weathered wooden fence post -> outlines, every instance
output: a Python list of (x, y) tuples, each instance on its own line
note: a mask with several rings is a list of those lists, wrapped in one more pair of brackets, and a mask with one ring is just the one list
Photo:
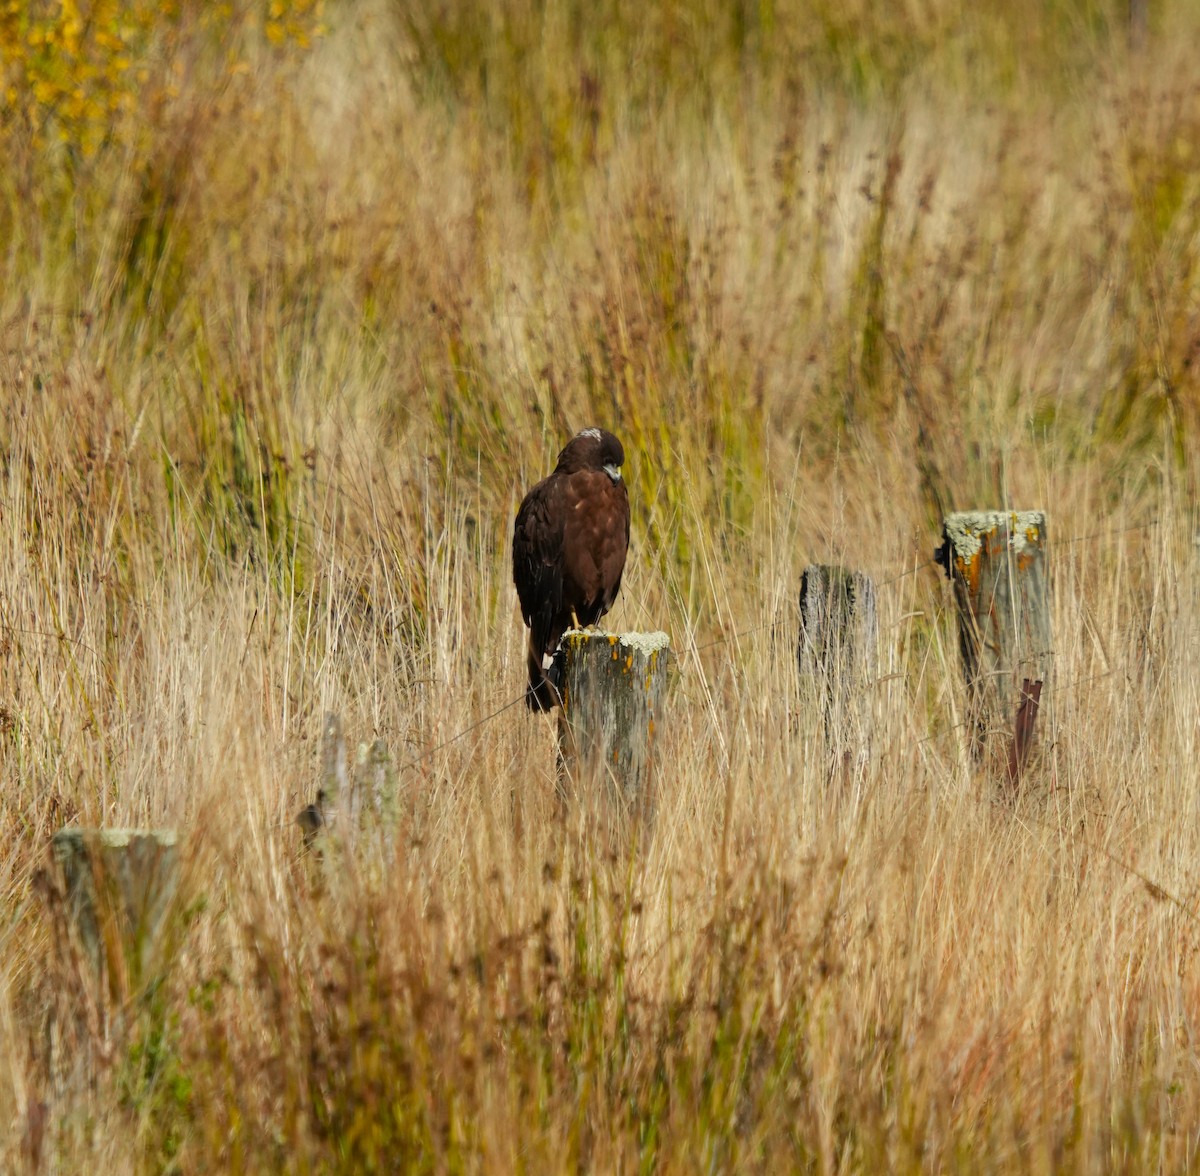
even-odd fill
[(305, 845), (311, 845), (321, 829), (328, 827), (344, 839), (352, 839), (369, 824), (382, 833), (385, 845), (389, 843), (396, 812), (397, 788), (396, 774), (384, 741), (378, 738), (371, 744), (359, 743), (353, 771), (349, 765), (346, 742), (340, 716), (329, 711), (323, 723), (321, 781), (314, 802), (306, 806), (297, 814), (296, 822), (301, 828)]
[[(173, 830), (64, 828), (53, 836), (52, 854), (61, 875), (67, 915), (83, 949), (97, 975), (106, 979), (112, 997), (118, 1000), (139, 989), (149, 978), (166, 916), (178, 888), (179, 860), (176, 834)], [(58, 933), (70, 933), (65, 926)]]
[(803, 574), (800, 593), (801, 626), (798, 653), (799, 670), (806, 701), (821, 709), (828, 774), (864, 770), (870, 758), (873, 710), (869, 686), (877, 672), (878, 619), (874, 581), (860, 572), (822, 565), (808, 565)]
[(617, 818), (635, 814), (650, 822), (655, 808), (655, 744), (666, 694), (670, 641), (663, 632), (611, 634), (570, 629), (562, 640), (561, 709), (559, 723), (560, 791), (566, 791), (567, 799), (602, 804)]
[[(952, 582), (957, 609), (960, 652), (968, 691), (968, 716), (974, 732), (976, 755), (984, 754), (991, 735), (1003, 735), (1008, 745), (1013, 745), (1015, 716), (1036, 685), (1032, 715), (1048, 704), (1052, 658), (1048, 586), (1045, 556), (1046, 522), (1044, 511), (975, 511), (948, 515), (944, 521), (943, 544), (936, 555)], [(1032, 719), (1027, 705), (1027, 729), (1020, 730), (1022, 761), (1032, 738)]]
[(1131, 51), (1138, 52), (1145, 48), (1149, 26), (1149, 0), (1128, 0), (1128, 38)]

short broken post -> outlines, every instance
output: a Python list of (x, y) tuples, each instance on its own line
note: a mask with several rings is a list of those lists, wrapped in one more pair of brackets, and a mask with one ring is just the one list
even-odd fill
[(70, 928), (60, 928), (60, 933), (73, 931), (97, 976), (105, 979), (113, 999), (121, 1000), (151, 980), (166, 917), (178, 889), (179, 861), (176, 832), (166, 829), (87, 829), (71, 827), (60, 830), (52, 839), (52, 854), (61, 876)]
[(825, 565), (809, 565), (803, 573), (800, 594), (800, 634), (798, 650), (799, 673), (806, 703), (821, 711), (827, 776), (863, 771), (869, 763), (873, 722), (873, 706), (869, 687), (877, 673), (878, 619), (874, 581), (861, 572)]
[(321, 779), (314, 802), (305, 806), (295, 817), (301, 830), (305, 847), (311, 847), (321, 830), (327, 828), (343, 839), (353, 839), (370, 828), (382, 831), (385, 843), (390, 842), (391, 828), (395, 818), (397, 785), (395, 772), (385, 742), (378, 738), (372, 744), (359, 743), (353, 771), (350, 767), (342, 722), (338, 714), (329, 711), (325, 717), (322, 732), (322, 756)]
[(570, 800), (603, 806), (605, 816), (629, 817), (652, 821), (655, 804), (655, 749), (666, 696), (670, 641), (665, 632), (612, 634), (571, 629), (562, 638), (560, 690), (563, 702), (559, 721), (559, 756), (560, 790)]
[[(1010, 780), (1015, 784), (1032, 742), (1034, 717), (1046, 707), (1052, 664), (1048, 578), (1045, 559), (1046, 519), (1043, 511), (976, 511), (948, 515), (944, 521), (943, 544), (935, 555), (952, 582), (958, 617), (959, 645), (968, 694), (968, 713), (977, 758), (989, 753), (992, 742), (1007, 761), (1012, 750)], [(1018, 708), (1025, 710), (1018, 724)]]

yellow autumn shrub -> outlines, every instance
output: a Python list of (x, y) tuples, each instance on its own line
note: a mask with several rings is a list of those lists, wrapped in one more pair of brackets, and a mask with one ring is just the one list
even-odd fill
[(61, 143), (71, 159), (90, 159), (105, 144), (128, 145), (161, 105), (177, 95), (188, 70), (199, 57), (232, 74), (245, 66), (245, 55), (257, 37), (276, 47), (306, 47), (322, 30), (322, 0), (269, 0), (245, 4), (149, 0), (6, 0), (0, 7), (0, 73), (4, 101), (0, 127), (10, 144), (16, 139), (40, 154)]

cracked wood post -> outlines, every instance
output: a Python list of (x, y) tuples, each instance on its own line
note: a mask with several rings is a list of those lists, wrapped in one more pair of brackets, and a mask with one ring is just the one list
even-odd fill
[(561, 709), (559, 720), (559, 789), (570, 800), (590, 802), (621, 818), (633, 813), (651, 821), (655, 804), (655, 748), (666, 695), (670, 642), (665, 632), (612, 634), (570, 629), (562, 639)]
[(825, 565), (808, 565), (803, 574), (800, 595), (801, 628), (797, 655), (804, 699), (822, 714), (827, 777), (840, 772), (861, 772), (869, 762), (873, 720), (869, 686), (877, 674), (878, 621), (874, 581), (861, 572)]
[(119, 1001), (148, 981), (162, 938), (164, 922), (178, 888), (179, 860), (176, 832), (167, 829), (64, 828), (52, 837), (52, 854), (62, 879), (67, 914), (71, 927), (58, 927), (58, 934), (69, 934), (72, 927), (96, 974), (106, 978), (110, 994)]
[(1037, 696), (1042, 711), (1046, 709), (1052, 664), (1048, 579), (1045, 556), (1046, 519), (1043, 511), (976, 511), (948, 515), (944, 521), (943, 544), (935, 555), (951, 579), (957, 608), (960, 653), (968, 691), (968, 719), (974, 731), (976, 756), (986, 752), (990, 735), (1002, 735), (1011, 746), (1017, 712), (1027, 695), (1020, 683), (1042, 683), (1047, 688)]

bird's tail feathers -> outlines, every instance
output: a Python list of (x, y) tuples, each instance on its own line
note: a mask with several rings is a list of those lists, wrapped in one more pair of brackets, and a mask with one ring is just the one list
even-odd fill
[(527, 657), (528, 674), (529, 680), (524, 700), (529, 710), (536, 712), (543, 712), (551, 710), (561, 702), (557, 669), (557, 662), (549, 655), (544, 656), (539, 653), (531, 639)]

